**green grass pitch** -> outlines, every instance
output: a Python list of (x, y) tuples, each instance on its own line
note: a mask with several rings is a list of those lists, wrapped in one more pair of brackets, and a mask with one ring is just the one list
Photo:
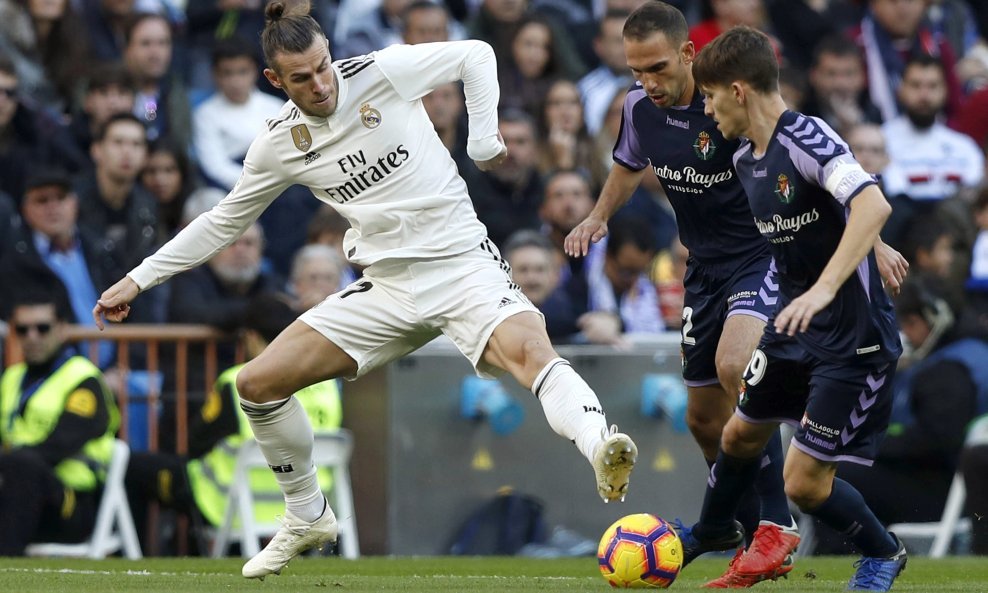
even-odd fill
[[(342, 593), (397, 591), (404, 593), (483, 592), (604, 592), (612, 589), (599, 575), (595, 558), (544, 560), (514, 558), (374, 557), (351, 561), (334, 558), (309, 557), (297, 559), (279, 576), (272, 576), (261, 582), (244, 580), (240, 575), (240, 559), (211, 560), (196, 558), (154, 558), (135, 562), (117, 559), (101, 561), (58, 559), (22, 559), (0, 558), (0, 593), (56, 592), (85, 593), (142, 592), (305, 592), (336, 591)], [(892, 590), (898, 592), (943, 592), (988, 593), (988, 559), (967, 557), (936, 560), (914, 556)], [(854, 557), (816, 557), (800, 559), (789, 579), (759, 584), (753, 591), (818, 592), (842, 592), (853, 570)], [(694, 590), (707, 580), (718, 576), (726, 566), (727, 558), (699, 559), (679, 576), (671, 590)]]

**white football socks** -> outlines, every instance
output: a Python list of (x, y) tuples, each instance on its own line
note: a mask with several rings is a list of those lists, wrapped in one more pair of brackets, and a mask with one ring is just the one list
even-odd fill
[(312, 455), (314, 439), (311, 423), (303, 408), (296, 398), (293, 396), (285, 399), (259, 404), (241, 399), (241, 406), (249, 421), (259, 447), (272, 470), (285, 497), (287, 509), (297, 517), (309, 523), (321, 517), (326, 505), (325, 499), (319, 487), (315, 466), (312, 461)]
[(574, 442), (582, 454), (592, 463), (596, 449), (602, 440), (602, 434), (607, 425), (602, 407), (596, 395), (583, 379), (573, 369), (565, 359), (557, 358), (552, 360), (539, 372), (532, 386), (532, 392), (540, 401), (550, 426), (556, 433)]

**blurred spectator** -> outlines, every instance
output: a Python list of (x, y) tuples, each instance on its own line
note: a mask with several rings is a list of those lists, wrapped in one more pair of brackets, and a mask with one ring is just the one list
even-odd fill
[(243, 160), (252, 142), (266, 127), (266, 120), (277, 115), (284, 102), (258, 90), (256, 85), (258, 66), (250, 47), (243, 40), (231, 39), (217, 42), (212, 55), (213, 74), (217, 92), (198, 107), (193, 115), (195, 149), (203, 176), (212, 184), (229, 191), (241, 177), (243, 170)]
[(597, 158), (608, 170), (613, 166), (613, 150), (620, 132), (624, 102), (629, 88), (620, 88), (610, 99), (602, 121), (602, 126), (594, 136)]
[[(762, 0), (706, 0), (704, 4), (705, 9), (704, 20), (690, 28), (689, 38), (693, 43), (697, 52), (720, 34), (736, 26), (745, 25), (764, 30), (766, 16)], [(777, 54), (781, 53), (778, 40), (772, 39)]]
[(913, 270), (939, 282), (944, 282), (949, 279), (955, 262), (954, 245), (954, 235), (941, 216), (932, 214), (915, 218), (905, 234), (903, 255), (911, 264)]
[(6, 55), (0, 52), (0, 190), (12, 196), (23, 195), (26, 165), (37, 167), (56, 165), (73, 173), (85, 166), (85, 157), (76, 147), (66, 126), (42, 110), (32, 107), (27, 101), (23, 100), (15, 67)]
[(988, 86), (968, 96), (960, 109), (950, 122), (950, 127), (972, 138), (976, 144), (984, 153), (988, 153), (988, 117), (984, 117), (988, 110)]
[(511, 38), (510, 55), (498, 59), (498, 78), (501, 90), (499, 108), (521, 109), (534, 116), (538, 117), (550, 85), (562, 74), (553, 39), (554, 32), (546, 18), (534, 14), (524, 17), (515, 30), (515, 35)]
[(563, 248), (565, 238), (592, 210), (594, 202), (586, 174), (576, 170), (560, 170), (550, 175), (545, 182), (545, 196), (539, 209), (538, 213), (542, 223), (542, 234), (548, 238), (555, 250), (554, 257), (557, 269), (560, 273), (560, 283), (567, 284), (572, 276), (580, 276), (585, 261), (581, 258), (569, 258), (565, 256)]
[(260, 225), (255, 224), (250, 227), (231, 245), (214, 256), (206, 264), (183, 273), (175, 277), (169, 311), (169, 321), (176, 323), (196, 323), (207, 324), (226, 331), (232, 331), (242, 323), (249, 299), (261, 293), (278, 291), (283, 284), (276, 276), (262, 272), (261, 261), (264, 239)]
[(505, 243), (504, 256), (512, 271), (512, 278), (519, 286), (524, 294), (543, 314), (548, 335), (554, 341), (570, 338), (579, 332), (576, 322), (581, 312), (560, 282), (559, 268), (556, 261), (556, 249), (546, 237), (534, 230), (521, 230), (511, 235)]
[[(71, 308), (71, 320), (82, 325), (95, 326), (91, 311), (98, 296), (122, 271), (112, 247), (94, 234), (78, 227), (79, 201), (72, 191), (68, 175), (48, 168), (31, 173), (21, 203), (21, 225), (1, 239), (7, 244), (0, 265), (1, 277), (17, 280), (0, 283), (0, 302), (3, 306), (0, 317), (6, 317), (16, 292), (26, 285), (43, 291)], [(100, 345), (99, 364), (104, 368), (112, 362), (113, 349), (108, 341)]]
[(856, 160), (867, 173), (878, 176), (883, 174), (890, 162), (882, 129), (879, 125), (872, 123), (862, 123), (850, 127), (843, 135)]
[(101, 62), (116, 62), (123, 58), (128, 21), (134, 15), (134, 0), (82, 0), (83, 6), (79, 13), (83, 15), (89, 38), (89, 43), (94, 58)]
[(974, 220), (978, 230), (977, 238), (974, 244), (967, 287), (969, 291), (975, 291), (982, 294), (988, 301), (988, 185), (981, 189), (971, 207)]
[(685, 293), (684, 283), (689, 255), (688, 249), (680, 242), (677, 236), (672, 242), (669, 248), (661, 250), (654, 260), (651, 275), (654, 280), (659, 301), (660, 313), (667, 330), (681, 328)]
[(954, 70), (957, 55), (945, 39), (935, 37), (929, 27), (924, 24), (924, 15), (927, 4), (926, 0), (868, 0), (868, 11), (859, 25), (851, 33), (864, 54), (870, 99), (881, 112), (883, 121), (887, 122), (899, 114), (899, 107), (896, 102), (896, 91), (904, 77), (907, 61), (921, 55), (934, 56), (942, 64), (946, 88), (945, 104), (949, 114), (955, 113), (961, 102), (961, 89)]
[(592, 312), (604, 312), (619, 315), (623, 333), (658, 333), (664, 330), (655, 286), (648, 275), (657, 250), (651, 230), (645, 223), (636, 219), (624, 218), (609, 227), (609, 233), (605, 238), (591, 246), (584, 265), (584, 270), (588, 292), (587, 309)]
[(402, 16), (407, 7), (411, 4), (412, 0), (381, 0), (380, 5), (375, 9), (363, 15), (350, 25), (345, 38), (335, 38), (333, 57), (339, 59), (368, 54), (374, 51), (402, 42)]
[(158, 235), (159, 241), (169, 239), (182, 225), (182, 214), (186, 200), (193, 190), (195, 183), (191, 164), (183, 151), (166, 138), (156, 140), (149, 146), (146, 164), (140, 175), (140, 182), (154, 198), (157, 204)]
[(979, 32), (970, 7), (961, 0), (929, 0), (926, 15), (935, 36), (946, 40), (954, 51), (957, 58), (964, 56), (979, 42)]
[(543, 185), (537, 170), (539, 154), (535, 121), (527, 113), (516, 110), (508, 110), (500, 113), (498, 128), (507, 148), (507, 156), (503, 163), (489, 172), (482, 172), (475, 167), (461, 172), (467, 184), (478, 218), (486, 225), (490, 239), (500, 247), (512, 232), (522, 229), (537, 229), (540, 225), (537, 213), (543, 194)]
[[(263, 60), (260, 42), (260, 35), (264, 25), (264, 0), (194, 0), (186, 3), (185, 10), (187, 20), (186, 51), (189, 61), (184, 73), (186, 81), (195, 93), (204, 95), (213, 90), (212, 68), (211, 67), (213, 47), (217, 42), (233, 38), (242, 39), (250, 43), (254, 59), (260, 64)], [(263, 80), (259, 87), (262, 91), (280, 97), (281, 93)]]
[(84, 154), (89, 154), (93, 139), (111, 116), (120, 113), (129, 113), (133, 111), (136, 90), (132, 80), (121, 64), (102, 64), (94, 67), (87, 80), (80, 105), (73, 115), (70, 129), (77, 145)]
[(541, 115), (542, 135), (545, 139), (540, 166), (540, 170), (544, 175), (556, 170), (577, 169), (587, 175), (594, 192), (599, 191), (603, 184), (608, 170), (602, 165), (597, 157), (593, 141), (586, 128), (583, 115), (583, 110), (576, 84), (566, 80), (557, 80), (547, 90)]
[[(908, 360), (902, 360), (893, 385), (893, 409), (888, 431), (880, 446), (873, 466), (869, 468), (853, 463), (841, 463), (837, 475), (857, 487), (883, 523), (936, 521), (940, 518), (950, 485), (958, 464), (967, 426), (977, 415), (988, 411), (979, 407), (979, 396), (985, 396), (988, 383), (988, 344), (978, 338), (970, 337), (956, 320), (950, 305), (931, 288), (937, 283), (926, 282), (911, 272), (896, 300), (896, 312), (901, 329), (914, 353)], [(902, 368), (904, 362), (912, 363), (906, 368)]]
[(295, 299), (293, 306), (300, 313), (306, 311), (324, 300), (330, 295), (340, 290), (345, 264), (336, 249), (326, 245), (312, 244), (303, 247), (297, 252), (293, 260), (289, 287), (290, 293)]
[(67, 112), (74, 98), (81, 73), (88, 60), (88, 48), (87, 39), (81, 24), (68, 0), (0, 0), (0, 53), (6, 53), (14, 59), (23, 93), (39, 104), (58, 112)]
[(804, 108), (803, 106), (809, 94), (809, 83), (807, 77), (801, 69), (787, 66), (781, 66), (779, 73), (779, 91), (788, 110), (803, 112)]
[(953, 196), (962, 188), (975, 186), (981, 182), (985, 171), (984, 154), (970, 138), (948, 128), (937, 120), (946, 103), (947, 88), (942, 65), (938, 59), (920, 54), (910, 59), (905, 68), (898, 94), (904, 114), (884, 124), (883, 130), (887, 140), (891, 160), (902, 173), (903, 177), (898, 179), (886, 179), (886, 187), (889, 195), (904, 194), (917, 201), (940, 200)]
[(136, 266), (157, 243), (157, 205), (153, 197), (136, 181), (145, 164), (147, 156), (146, 130), (140, 121), (131, 114), (118, 114), (111, 117), (95, 139), (91, 149), (91, 155), (95, 164), (94, 170), (76, 180), (75, 188), (80, 200), (80, 224), (98, 235), (105, 241), (114, 245), (120, 255), (121, 266), (126, 269)]
[[(512, 45), (518, 29), (530, 15), (528, 0), (483, 0), (467, 27), (468, 37), (488, 42), (493, 47), (499, 63), (503, 65), (512, 59)], [(586, 69), (566, 31), (555, 23), (542, 18), (552, 29), (552, 33), (549, 37), (553, 47), (547, 52), (556, 58), (558, 71), (566, 78), (576, 80), (585, 73)]]
[(579, 80), (578, 86), (584, 107), (584, 118), (589, 132), (592, 136), (597, 134), (602, 126), (609, 103), (616, 93), (629, 87), (633, 80), (625, 59), (622, 31), (629, 12), (610, 9), (601, 20), (598, 31), (593, 42), (593, 48), (600, 61), (600, 65)]
[(124, 65), (135, 82), (137, 91), (133, 114), (145, 123), (148, 130), (147, 138), (151, 142), (162, 136), (169, 136), (180, 146), (189, 146), (191, 134), (191, 120), (189, 102), (182, 84), (178, 76), (170, 74), (173, 52), (172, 31), (168, 20), (159, 15), (146, 13), (135, 16), (126, 29), (126, 43), (124, 51)]
[(436, 87), (433, 91), (422, 98), (423, 104), (436, 132), (456, 163), (461, 174), (469, 168), (475, 167), (467, 154), (466, 149), (468, 132), (465, 114), (465, 101), (459, 82), (451, 82)]
[(19, 297), (13, 309), (11, 324), (20, 344), (25, 361), (8, 367), (0, 378), (0, 421), (4, 429), (0, 432), (0, 521), (4, 531), (0, 541), (0, 556), (21, 556), (31, 541), (79, 542), (87, 538), (94, 527), (102, 482), (113, 451), (114, 436), (119, 425), (119, 416), (113, 395), (106, 386), (98, 368), (67, 346), (65, 339), (65, 315), (49, 295)]
[(184, 203), (181, 214), (181, 221), (178, 229), (180, 230), (189, 224), (196, 218), (214, 207), (226, 196), (226, 192), (217, 188), (209, 187), (201, 187), (191, 192)]
[(436, 2), (428, 0), (416, 0), (406, 7), (402, 16), (402, 42), (411, 45), (421, 43), (446, 41), (450, 40), (449, 27), (449, 13), (445, 6)]
[(323, 205), (310, 219), (306, 232), (306, 245), (325, 245), (334, 248), (342, 261), (346, 263), (341, 273), (339, 288), (341, 289), (349, 285), (360, 276), (360, 270), (355, 268), (353, 264), (348, 263), (343, 249), (343, 241), (346, 233), (350, 228), (349, 222), (333, 208), (328, 205)]
[(766, 2), (768, 14), (773, 25), (773, 30), (781, 42), (785, 61), (788, 65), (803, 70), (808, 70), (813, 63), (815, 49), (824, 38), (840, 34), (861, 20), (861, 11), (856, 0), (770, 0)]
[(858, 48), (842, 37), (833, 36), (823, 39), (814, 50), (812, 67), (809, 74), (810, 94), (803, 108), (803, 113), (819, 117), (840, 133), (845, 134), (853, 126), (864, 122), (881, 123), (881, 114), (868, 98), (864, 63)]

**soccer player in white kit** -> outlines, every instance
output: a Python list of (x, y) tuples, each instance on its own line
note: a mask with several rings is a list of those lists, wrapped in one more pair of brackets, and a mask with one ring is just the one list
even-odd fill
[(325, 35), (302, 3), (288, 10), (283, 2), (270, 2), (262, 38), (269, 81), (291, 99), (249, 149), (240, 181), (220, 204), (196, 220), (102, 295), (93, 311), (96, 322), (124, 320), (137, 294), (206, 261), (234, 241), (286, 187), (296, 183), (306, 185), (317, 198), (337, 209), (352, 225), (343, 242), (349, 260), (366, 267), (363, 277), (302, 315), (238, 374), (237, 389), (256, 438), (286, 497), (284, 524), (272, 541), (243, 567), (243, 576), (256, 579), (279, 571), (298, 553), (336, 539), (336, 519), (319, 489), (311, 457), (313, 438), (310, 422), (292, 394), (310, 384), (338, 377), (352, 379), (414, 350), (443, 333), (452, 340), (482, 376), (498, 369), (509, 372), (539, 399), (552, 430), (573, 442), (594, 467), (598, 491), (605, 502), (624, 499), (637, 450), (632, 440), (607, 424), (599, 399), (581, 377), (552, 348), (540, 313), (511, 280), (510, 269), (478, 220), (453, 160), (436, 134), (420, 99), (438, 85), (462, 80), (469, 119), (468, 155), (485, 171), (502, 162), (507, 150), (497, 131), (498, 88), (495, 55), (488, 44), (475, 40), (393, 47), (333, 64)]

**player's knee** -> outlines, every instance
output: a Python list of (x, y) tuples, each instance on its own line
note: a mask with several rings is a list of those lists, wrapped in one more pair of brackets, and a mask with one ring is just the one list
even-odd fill
[(263, 373), (259, 372), (249, 363), (237, 373), (236, 380), (236, 385), (237, 391), (241, 399), (254, 403), (265, 403), (269, 398), (270, 391), (265, 384)]
[(814, 481), (798, 474), (786, 475), (785, 486), (785, 493), (790, 500), (799, 507), (802, 512), (809, 512), (818, 507), (826, 500), (826, 496), (821, 490), (820, 486)]
[(723, 429), (723, 423), (718, 420), (712, 415), (705, 411), (689, 408), (686, 417), (687, 425), (691, 433), (705, 455), (709, 459), (713, 459), (716, 455), (717, 450), (720, 445), (721, 433)]
[(739, 357), (728, 354), (717, 359), (716, 366), (718, 380), (720, 384), (726, 392), (733, 397), (737, 396), (740, 389), (741, 380), (748, 361), (743, 360)]
[(748, 459), (759, 456), (766, 445), (758, 435), (750, 429), (750, 425), (736, 421), (729, 421), (724, 428), (721, 439), (721, 447), (725, 453), (734, 457)]
[(558, 356), (553, 349), (548, 341), (537, 336), (523, 338), (521, 349), (524, 366), (538, 370), (540, 370), (552, 360)]

